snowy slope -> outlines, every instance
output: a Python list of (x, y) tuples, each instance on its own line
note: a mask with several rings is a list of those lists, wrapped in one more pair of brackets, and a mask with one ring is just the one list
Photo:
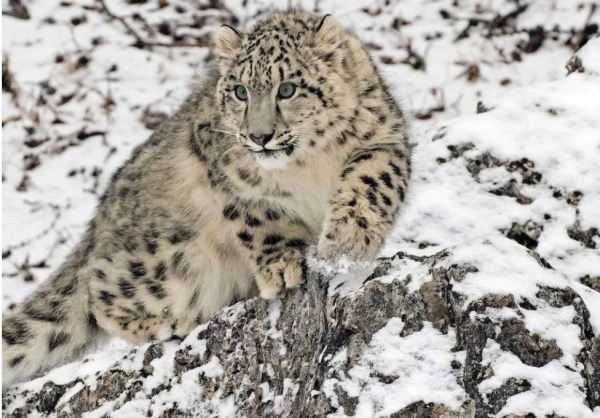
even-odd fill
[[(22, 299), (52, 272), (76, 243), (90, 217), (98, 197), (113, 171), (126, 159), (133, 148), (146, 139), (159, 121), (176, 110), (194, 77), (201, 77), (209, 58), (208, 35), (219, 24), (228, 23), (247, 28), (262, 12), (282, 6), (280, 2), (256, 1), (197, 2), (193, 1), (129, 2), (107, 0), (105, 4), (111, 15), (121, 17), (146, 43), (200, 45), (196, 47), (133, 46), (137, 41), (120, 21), (109, 16), (99, 1), (32, 0), (29, 21), (3, 15), (3, 53), (12, 78), (9, 89), (17, 94), (3, 93), (3, 309)], [(414, 0), (381, 2), (336, 0), (308, 2), (305, 7), (334, 15), (368, 43), (384, 75), (414, 119), (412, 142), (419, 147), (425, 145), (433, 124), (459, 115), (475, 113), (477, 102), (490, 103), (504, 90), (565, 76), (564, 64), (584, 37), (596, 31), (600, 13), (590, 14), (594, 1), (534, 1), (524, 10), (511, 1), (430, 1)], [(425, 243), (405, 240), (419, 238), (440, 246), (458, 242), (449, 219), (455, 218), (458, 207), (446, 204), (429, 210), (441, 211), (437, 216), (447, 218), (440, 234), (432, 226), (425, 231), (416, 219), (408, 226), (409, 219), (420, 217), (422, 205), (414, 206), (400, 230), (404, 234), (389, 243), (416, 250)], [(426, 152), (417, 151), (416, 162), (426, 172), (432, 169)], [(540, 25), (546, 31), (542, 38), (534, 29)], [(472, 234), (472, 226), (463, 235)], [(510, 227), (505, 216), (504, 228)], [(413, 190), (424, 190), (416, 184)]]

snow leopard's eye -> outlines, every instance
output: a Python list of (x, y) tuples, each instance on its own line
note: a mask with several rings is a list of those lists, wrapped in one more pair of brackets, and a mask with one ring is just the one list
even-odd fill
[(285, 83), (281, 84), (278, 90), (278, 97), (282, 99), (286, 99), (290, 98), (294, 95), (296, 88), (297, 87), (293, 84), (289, 83)]
[(246, 101), (248, 97), (248, 93), (246, 88), (244, 86), (240, 85), (239, 85), (235, 87), (234, 91), (237, 99), (241, 101)]

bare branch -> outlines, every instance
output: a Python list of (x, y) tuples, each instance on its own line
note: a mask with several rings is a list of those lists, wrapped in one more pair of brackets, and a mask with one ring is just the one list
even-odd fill
[(133, 46), (143, 49), (146, 48), (150, 49), (153, 47), (164, 47), (168, 48), (191, 47), (199, 47), (200, 45), (191, 44), (187, 43), (176, 43), (178, 42), (167, 43), (151, 41), (145, 39), (129, 24), (125, 18), (117, 15), (110, 11), (107, 6), (105, 0), (99, 0), (102, 7), (102, 11), (111, 18), (119, 21), (124, 26), (128, 33), (134, 37), (136, 41)]

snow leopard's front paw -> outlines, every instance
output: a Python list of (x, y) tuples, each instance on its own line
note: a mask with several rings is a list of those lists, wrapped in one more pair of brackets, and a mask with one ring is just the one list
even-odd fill
[(355, 261), (374, 259), (384, 243), (387, 227), (382, 219), (369, 211), (360, 212), (354, 207), (342, 207), (333, 211), (326, 221), (317, 246), (317, 257), (327, 260), (337, 260), (344, 255)]
[(290, 289), (298, 287), (305, 281), (307, 273), (306, 261), (303, 253), (300, 251), (287, 251), (280, 254), (272, 255), (265, 261), (264, 265), (260, 266), (256, 275), (256, 279), (260, 294), (260, 296), (266, 299), (273, 299), (282, 296), (285, 289)]

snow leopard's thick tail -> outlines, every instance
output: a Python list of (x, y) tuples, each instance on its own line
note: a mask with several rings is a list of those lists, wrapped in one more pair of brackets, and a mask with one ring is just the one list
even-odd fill
[(67, 361), (93, 341), (99, 332), (94, 318), (90, 313), (88, 299), (88, 285), (84, 277), (80, 274), (86, 249), (79, 247), (62, 267), (23, 303), (19, 305), (14, 313), (9, 313), (3, 317), (2, 336), (2, 360), (3, 364), (2, 375), (3, 386), (27, 379), (36, 374)]

